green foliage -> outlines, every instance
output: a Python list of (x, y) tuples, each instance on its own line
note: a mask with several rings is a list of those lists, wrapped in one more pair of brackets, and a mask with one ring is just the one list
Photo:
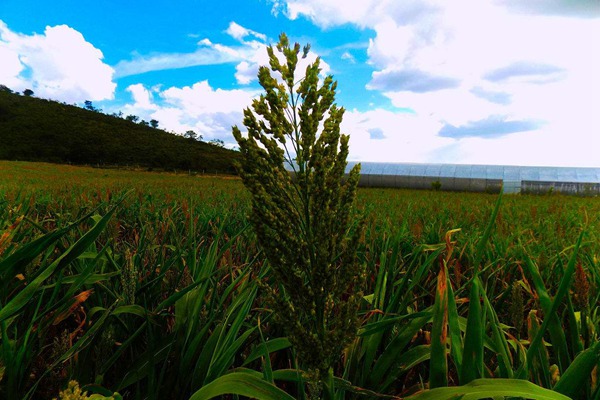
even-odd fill
[[(302, 364), (318, 378), (324, 378), (344, 348), (353, 340), (358, 324), (357, 307), (362, 296), (363, 266), (357, 261), (356, 252), (362, 229), (353, 225), (353, 207), (360, 166), (356, 166), (343, 183), (348, 151), (348, 136), (340, 134), (340, 125), (344, 111), (334, 104), (336, 84), (330, 76), (319, 82), (319, 59), (307, 67), (304, 77), (295, 75), (301, 45), (291, 46), (283, 33), (275, 49), (285, 58), (282, 63), (272, 47), (268, 48), (270, 67), (259, 68), (259, 82), (266, 92), (253, 102), (252, 109), (244, 109), (244, 124), (248, 130), (247, 138), (234, 126), (233, 133), (240, 146), (242, 157), (240, 174), (252, 197), (252, 221), (259, 243), (264, 250), (273, 274), (274, 284), (262, 286), (270, 295), (277, 319), (285, 328)], [(294, 169), (294, 178), (286, 169), (286, 164)], [(278, 81), (270, 72), (281, 75), (282, 81)], [(305, 46), (302, 58), (306, 57), (308, 50)]]
[(522, 398), (534, 400), (567, 400), (570, 398), (553, 391), (541, 388), (526, 381), (511, 379), (477, 379), (466, 385), (454, 387), (439, 388), (423, 392), (413, 396), (408, 397), (407, 400), (450, 400), (457, 399), (472, 400), (487, 399)]
[(136, 123), (138, 117), (130, 116), (125, 119), (100, 113), (93, 105), (91, 101), (85, 102), (86, 109), (37, 98), (23, 96), (0, 90), (0, 159), (9, 160), (20, 160), (78, 164), (135, 166), (167, 170), (175, 169), (226, 173), (236, 173), (232, 163), (237, 156), (236, 152), (197, 141), (189, 141), (182, 137), (157, 129), (158, 121), (152, 120), (144, 125)]
[(241, 372), (235, 372), (223, 376), (205, 386), (190, 397), (190, 400), (208, 400), (226, 394), (233, 394), (246, 396), (253, 399), (262, 400), (293, 400), (294, 398), (282, 390), (254, 375)]
[[(72, 379), (80, 382), (82, 391), (109, 397), (116, 391), (126, 399), (175, 400), (198, 394), (225, 398), (271, 396), (307, 399), (307, 374), (281, 325), (276, 323), (257, 282), (271, 283), (273, 272), (246, 217), (251, 208), (251, 198), (238, 178), (221, 179), (0, 160), (0, 399), (53, 399)], [(366, 265), (365, 293), (357, 313), (362, 322), (357, 335), (333, 365), (333, 375), (325, 380), (336, 400), (403, 398), (497, 398), (510, 397), (595, 400), (600, 397), (600, 203), (598, 199), (556, 196), (503, 196), (501, 207), (496, 195), (380, 189), (358, 190), (356, 199), (367, 206), (363, 245), (357, 247), (359, 262)], [(115, 201), (126, 190), (133, 191), (117, 207)], [(430, 382), (447, 387), (430, 388)]]

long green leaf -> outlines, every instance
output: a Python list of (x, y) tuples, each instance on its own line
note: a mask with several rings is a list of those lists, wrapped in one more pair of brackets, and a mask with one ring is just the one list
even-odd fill
[(447, 338), (448, 322), (448, 306), (447, 273), (445, 265), (440, 270), (438, 277), (433, 314), (433, 324), (431, 332), (431, 337), (430, 374), (429, 383), (431, 388), (447, 386), (448, 382)]
[(15, 274), (20, 271), (51, 245), (67, 233), (72, 226), (64, 228), (48, 233), (21, 247), (1, 261), (0, 262), (0, 284), (2, 287), (6, 285), (8, 281), (14, 278)]
[[(500, 378), (513, 378), (514, 376), (511, 361), (509, 346), (505, 334), (502, 330), (504, 325), (500, 323), (497, 314), (488, 298), (485, 290), (482, 290), (482, 296), (485, 307), (485, 311), (484, 313), (489, 322), (492, 334), (493, 346), (494, 350), (498, 353), (498, 365), (500, 373)], [(484, 342), (488, 340), (488, 338), (484, 336)]]
[(469, 308), (465, 338), (465, 343), (460, 380), (460, 384), (466, 384), (476, 379), (483, 377), (483, 353), (484, 322), (483, 313), (481, 305), (480, 292), (481, 290), (477, 273), (475, 277), (472, 281), (471, 287)]
[[(579, 236), (568, 264), (563, 277), (560, 283), (559, 288), (551, 305), (549, 312), (544, 315), (551, 316), (556, 312), (563, 299), (568, 293), (572, 280), (575, 269), (578, 252), (582, 242), (584, 234), (583, 230)], [(527, 352), (527, 368), (531, 369), (532, 356), (538, 352), (541, 345), (543, 336), (552, 319), (547, 317), (544, 320), (537, 334), (533, 340)], [(521, 369), (519, 376), (525, 376), (525, 371)]]
[(554, 350), (557, 354), (558, 362), (560, 371), (564, 371), (570, 362), (565, 334), (558, 315), (555, 313), (550, 314), (550, 310), (552, 306), (552, 302), (548, 293), (546, 287), (537, 267), (526, 252), (524, 252), (525, 261), (525, 267), (532, 279), (536, 291), (538, 295), (539, 301), (545, 316), (549, 319), (548, 329), (552, 345)]
[(600, 360), (600, 342), (598, 342), (577, 356), (571, 365), (567, 369), (553, 388), (555, 391), (574, 398), (578, 395), (583, 388), (585, 388), (586, 381), (588, 381), (593, 370), (598, 364)]
[(480, 263), (484, 253), (485, 247), (495, 224), (495, 221), (499, 211), (502, 199), (502, 191), (501, 191), (495, 204), (494, 208), (487, 225), (481, 238), (477, 244), (475, 251), (474, 262), (474, 266), (478, 271), (480, 267)]
[(474, 400), (491, 398), (518, 397), (534, 400), (568, 400), (571, 398), (556, 392), (542, 388), (527, 381), (514, 379), (479, 379), (473, 381), (466, 385), (456, 387), (438, 388), (421, 392), (405, 399), (406, 400), (452, 400), (456, 399), (467, 400)]
[(398, 356), (409, 343), (414, 336), (432, 317), (428, 315), (413, 320), (405, 326), (401, 327), (397, 335), (385, 349), (376, 362), (369, 377), (369, 381), (372, 387), (377, 387), (384, 378), (388, 374), (391, 367), (397, 360)]
[(192, 395), (189, 400), (206, 400), (227, 394), (244, 396), (259, 400), (294, 400), (294, 398), (274, 385), (263, 380), (253, 375), (241, 372), (234, 372), (220, 377), (203, 387)]
[(51, 264), (31, 282), (24, 288), (10, 301), (0, 310), (0, 322), (15, 314), (29, 302), (33, 298), (35, 293), (43, 283), (47, 279), (56, 271), (66, 266), (74, 260), (90, 246), (102, 232), (111, 217), (116, 210), (116, 206), (112, 206), (114, 207), (103, 217), (85, 234), (73, 245), (69, 248), (56, 260)]
[(252, 362), (261, 357), (268, 357), (269, 354), (277, 351), (285, 349), (290, 347), (291, 345), (288, 338), (283, 337), (270, 340), (260, 344), (250, 353), (244, 362), (243, 366), (247, 365)]
[(459, 317), (455, 299), (455, 294), (452, 288), (449, 274), (447, 277), (448, 297), (448, 322), (449, 334), (451, 349), (451, 355), (460, 377), (463, 359), (463, 340), (460, 329)]

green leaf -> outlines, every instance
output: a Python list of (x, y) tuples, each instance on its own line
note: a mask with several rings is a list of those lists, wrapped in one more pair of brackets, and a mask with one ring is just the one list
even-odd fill
[(378, 387), (380, 383), (389, 373), (391, 367), (396, 363), (398, 356), (410, 342), (416, 333), (428, 323), (431, 318), (430, 314), (413, 320), (405, 326), (400, 329), (397, 335), (390, 343), (379, 357), (374, 365), (371, 373), (369, 377), (370, 386), (374, 387)]
[(451, 355), (457, 369), (459, 376), (460, 376), (462, 366), (464, 349), (463, 348), (463, 341), (460, 329), (459, 317), (455, 299), (455, 295), (451, 285), (450, 276), (447, 276), (448, 298), (448, 322), (451, 351)]
[(15, 314), (29, 302), (33, 298), (35, 293), (43, 283), (47, 279), (56, 271), (62, 269), (82, 254), (96, 239), (104, 229), (109, 220), (116, 209), (115, 205), (109, 212), (73, 245), (69, 248), (57, 259), (40, 273), (35, 279), (22, 289), (19, 293), (0, 310), (0, 322)]
[(556, 392), (542, 388), (527, 381), (514, 379), (479, 379), (473, 381), (466, 385), (455, 387), (438, 388), (421, 392), (407, 398), (404, 400), (454, 400), (459, 398), (462, 400), (473, 400), (493, 398), (514, 397), (520, 397), (532, 400), (569, 400), (570, 398)]
[(484, 250), (493, 228), (495, 224), (495, 221), (499, 211), (502, 199), (502, 191), (501, 191), (496, 202), (495, 206), (487, 226), (481, 238), (477, 244), (475, 252), (474, 264), (477, 271), (480, 267), (480, 262), (483, 256)]
[(567, 347), (567, 342), (561, 322), (556, 313), (549, 314), (552, 306), (552, 301), (546, 289), (546, 287), (537, 267), (526, 252), (524, 252), (525, 261), (524, 265), (531, 278), (537, 294), (538, 294), (539, 301), (545, 316), (549, 319), (548, 329), (553, 347), (557, 353), (558, 361), (561, 372), (570, 364), (570, 360)]
[(553, 389), (555, 391), (571, 397), (575, 398), (586, 385), (586, 381), (590, 378), (590, 374), (600, 361), (600, 342), (597, 342), (596, 344), (579, 354), (557, 382)]
[(252, 351), (243, 364), (243, 366), (247, 365), (252, 362), (261, 357), (267, 357), (271, 353), (288, 348), (292, 345), (287, 338), (283, 337), (270, 340), (260, 344)]
[(483, 371), (484, 367), (483, 358), (483, 353), (484, 321), (484, 317), (481, 305), (480, 294), (481, 290), (477, 273), (471, 284), (470, 298), (466, 332), (464, 342), (465, 342), (463, 358), (460, 379), (460, 384), (466, 384), (476, 379), (483, 377)]
[(220, 377), (203, 387), (192, 395), (189, 400), (206, 400), (227, 394), (244, 396), (259, 400), (294, 400), (294, 398), (274, 385), (267, 382), (253, 375), (241, 372), (234, 372)]
[[(577, 257), (584, 235), (584, 231), (582, 231), (574, 247), (574, 249), (562, 279), (560, 283), (559, 288), (549, 310), (545, 315), (550, 316), (556, 313), (564, 297), (568, 294), (575, 268)], [(532, 366), (533, 354), (537, 354), (542, 344), (543, 336), (552, 320), (552, 318), (546, 317), (543, 322), (535, 338), (533, 339), (527, 352), (527, 369), (531, 370)], [(521, 368), (519, 376), (524, 377), (526, 372)]]

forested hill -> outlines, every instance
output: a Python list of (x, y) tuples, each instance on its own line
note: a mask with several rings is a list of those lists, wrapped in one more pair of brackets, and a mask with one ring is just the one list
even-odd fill
[(136, 166), (168, 170), (172, 169), (227, 173), (234, 173), (233, 160), (237, 157), (237, 153), (215, 145), (176, 135), (157, 129), (120, 118), (60, 103), (0, 90), (0, 160), (40, 161), (60, 163)]

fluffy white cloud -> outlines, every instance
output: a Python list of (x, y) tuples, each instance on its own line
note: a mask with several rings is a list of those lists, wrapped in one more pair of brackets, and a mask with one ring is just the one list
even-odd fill
[[(266, 49), (266, 45), (256, 42), (251, 43), (247, 43), (247, 45), (252, 47), (254, 50), (249, 59), (241, 62), (236, 66), (236, 71), (235, 76), (238, 83), (243, 84), (248, 84), (256, 80), (259, 68), (261, 66), (269, 65), (269, 58)], [(296, 73), (299, 78), (303, 76), (307, 66), (312, 63), (314, 63), (317, 57), (316, 53), (309, 51), (306, 58), (299, 58), (296, 69)], [(321, 71), (320, 74), (323, 77), (330, 73), (330, 65), (321, 59), (320, 64)], [(275, 53), (283, 64), (284, 61), (284, 57), (275, 50)]]
[(342, 123), (342, 132), (350, 135), (350, 159), (360, 161), (383, 161), (392, 162), (400, 160), (404, 162), (419, 162), (432, 157), (436, 150), (452, 143), (453, 139), (438, 137), (437, 133), (443, 125), (430, 118), (423, 117), (416, 114), (406, 112), (401, 113), (380, 109), (375, 109), (365, 112), (354, 110), (346, 112)]
[[(134, 114), (147, 121), (153, 119), (158, 120), (161, 128), (178, 133), (182, 133), (192, 130), (204, 136), (204, 140), (221, 139), (230, 147), (236, 146), (230, 129), (234, 125), (242, 126), (243, 115), (242, 110), (251, 105), (252, 99), (258, 95), (260, 91), (248, 88), (227, 90), (211, 87), (206, 79), (190, 86), (162, 88), (149, 88), (140, 83), (131, 85), (126, 90), (131, 93), (133, 101), (120, 107), (125, 115)], [(235, 78), (239, 84), (246, 85), (256, 81), (259, 66), (268, 65), (269, 60), (266, 48), (266, 36), (231, 22), (226, 32), (241, 43), (235, 46), (228, 46), (205, 39), (198, 41), (199, 48), (195, 53), (185, 54), (156, 54), (150, 57), (140, 57), (130, 61), (119, 63), (117, 67), (119, 75), (130, 75), (158, 69), (166, 69), (205, 64), (219, 64), (229, 62), (236, 62)], [(299, 60), (297, 68), (298, 78), (304, 73), (308, 64), (314, 62), (317, 56), (314, 52), (309, 52), (306, 58)], [(321, 75), (327, 74), (330, 69), (329, 65), (321, 60)], [(275, 50), (282, 62), (284, 57)]]
[(26, 82), (20, 77), (20, 75), (24, 68), (23, 64), (19, 61), (19, 54), (15, 51), (5, 46), (4, 42), (0, 42), (0, 58), (2, 62), (0, 65), (0, 84), (4, 85), (16, 90), (21, 90), (26, 86)]
[[(290, 0), (273, 2), (273, 8), (275, 12), (283, 11), (291, 19), (295, 19), (301, 16), (307, 17), (319, 26), (326, 28), (347, 23), (353, 23), (360, 27), (371, 27), (380, 22), (382, 16), (389, 15), (398, 19), (411, 19), (418, 15), (422, 15), (430, 10), (430, 5), (417, 0), (406, 0), (399, 2), (392, 0), (330, 0), (326, 1), (318, 0)], [(402, 3), (401, 7), (395, 3)]]
[(114, 70), (102, 61), (104, 54), (85, 39), (81, 33), (65, 25), (46, 27), (44, 34), (25, 35), (13, 32), (0, 20), (0, 57), (2, 61), (0, 68), (0, 79), (19, 91), (26, 87), (34, 90), (36, 95), (68, 102), (81, 102), (85, 100), (97, 100), (112, 99), (116, 85), (112, 80)]
[(169, 104), (180, 108), (186, 113), (193, 117), (205, 114), (239, 112), (251, 102), (253, 92), (240, 89), (228, 90), (218, 89), (214, 89), (209, 85), (208, 81), (201, 81), (191, 86), (187, 86), (182, 88), (172, 87), (161, 92), (160, 96)]
[(126, 90), (131, 93), (134, 101), (133, 107), (137, 109), (153, 110), (158, 107), (152, 102), (152, 95), (151, 91), (147, 89), (141, 84), (135, 84), (129, 86)]
[[(398, 143), (392, 139), (413, 130), (424, 139), (413, 142), (433, 151), (413, 149), (410, 153), (399, 152), (396, 161), (494, 162), (524, 164), (539, 163), (546, 164), (599, 165), (600, 157), (588, 148), (598, 146), (600, 127), (597, 108), (600, 103), (600, 58), (595, 50), (600, 32), (600, 8), (596, 2), (586, 0), (578, 4), (561, 0), (552, 0), (546, 10), (546, 2), (534, 1), (524, 5), (514, 0), (492, 0), (475, 2), (460, 0), (450, 2), (435, 0), (401, 2), (392, 0), (371, 1), (337, 0), (323, 2), (316, 0), (290, 0), (275, 5), (291, 19), (305, 17), (324, 28), (349, 24), (374, 32), (367, 51), (368, 61), (374, 69), (368, 88), (389, 98), (395, 107), (412, 109), (416, 113), (411, 117), (397, 113), (397, 118), (378, 111), (378, 117), (395, 122), (385, 129), (371, 112), (355, 113), (365, 116), (359, 123), (350, 124), (360, 138), (359, 149), (351, 148), (353, 158), (372, 153), (374, 159), (390, 160), (391, 148)], [(369, 132), (377, 132), (377, 140), (370, 140)], [(389, 133), (395, 123), (395, 134)], [(451, 137), (440, 138), (440, 133)]]
[(234, 144), (230, 128), (234, 125), (241, 125), (243, 116), (242, 110), (250, 105), (252, 100), (259, 93), (255, 91), (239, 89), (229, 90), (213, 89), (207, 81), (200, 81), (191, 86), (179, 87), (170, 87), (164, 90), (157, 88), (147, 88), (141, 84), (130, 85), (127, 89), (131, 94), (133, 102), (125, 105), (122, 109), (125, 115), (134, 114), (147, 121), (154, 119), (159, 121), (159, 126), (166, 130), (181, 134), (189, 130), (193, 130), (197, 133), (203, 135), (204, 140), (219, 139), (227, 143), (231, 148)]
[[(376, 109), (365, 112), (354, 110), (346, 112), (342, 126), (342, 132), (350, 134), (350, 160), (359, 161), (404, 162), (468, 163), (479, 164), (570, 166), (597, 166), (600, 137), (593, 128), (600, 125), (600, 117), (586, 110), (580, 112), (580, 120), (560, 119), (544, 129), (530, 130), (527, 121), (517, 121), (512, 118), (498, 118), (498, 129), (503, 126), (505, 130), (522, 131), (492, 138), (467, 136), (453, 138), (440, 136), (439, 132), (444, 128), (444, 124), (426, 116)], [(494, 128), (490, 121), (487, 128)], [(482, 128), (486, 128), (485, 123), (481, 123)], [(463, 129), (468, 130), (468, 125)]]
[(262, 41), (266, 41), (266, 35), (257, 32), (246, 28), (232, 21), (226, 31), (229, 35), (238, 40), (242, 40), (248, 36), (254, 36)]

